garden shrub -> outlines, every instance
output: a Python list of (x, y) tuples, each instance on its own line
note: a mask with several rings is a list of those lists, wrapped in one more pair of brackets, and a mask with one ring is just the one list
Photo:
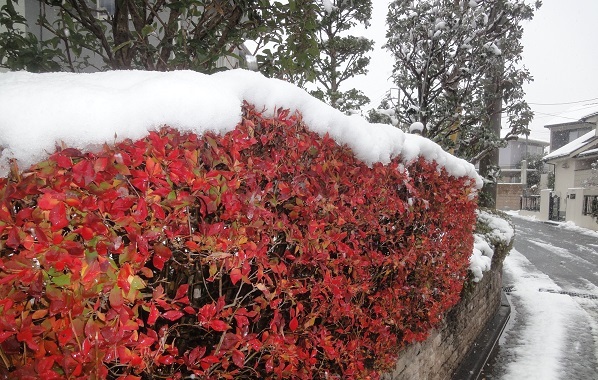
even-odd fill
[(425, 339), (430, 330), (457, 301), (467, 274), (475, 216), (474, 180), (449, 176), (443, 168), (422, 158), (405, 165), (398, 157), (389, 163), (368, 166), (356, 159), (349, 149), (307, 130), (299, 115), (282, 110), (267, 118), (245, 103), (243, 120), (233, 131), (220, 136), (209, 133), (199, 136), (166, 127), (138, 141), (126, 141), (91, 154), (64, 147), (24, 172), (0, 180), (0, 365), (4, 377), (24, 379), (183, 379), (257, 379), (261, 378), (336, 379), (376, 378), (393, 363), (401, 346)]

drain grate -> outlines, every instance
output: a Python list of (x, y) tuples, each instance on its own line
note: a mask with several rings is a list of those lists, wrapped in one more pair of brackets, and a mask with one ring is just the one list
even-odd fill
[(507, 286), (503, 286), (503, 288), (502, 288), (505, 293), (509, 294), (515, 290), (515, 286), (511, 285)]
[(579, 293), (575, 292), (563, 291), (551, 289), (540, 288), (539, 291), (542, 292), (546, 292), (550, 293), (568, 295), (574, 297), (578, 297), (588, 299), (593, 299), (598, 300), (598, 295), (590, 294)]

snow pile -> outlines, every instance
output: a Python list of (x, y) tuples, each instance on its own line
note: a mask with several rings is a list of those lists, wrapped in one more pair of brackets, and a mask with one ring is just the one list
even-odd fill
[(478, 209), (477, 214), (478, 221), (485, 226), (489, 230), (487, 232), (474, 234), (474, 245), (472, 254), (470, 257), (470, 269), (474, 276), (473, 282), (479, 282), (483, 277), (483, 272), (491, 270), (491, 264), (494, 251), (492, 247), (503, 246), (508, 246), (514, 238), (515, 234), (513, 226), (506, 220), (496, 215)]
[(294, 85), (275, 79), (268, 79), (257, 73), (243, 70), (232, 70), (212, 75), (206, 75), (191, 71), (161, 72), (129, 71), (116, 71), (88, 74), (58, 73), (35, 74), (23, 72), (0, 73), (0, 176), (7, 173), (9, 159), (16, 159), (20, 168), (24, 168), (43, 159), (53, 152), (57, 143), (84, 150), (127, 139), (140, 139), (149, 131), (167, 124), (180, 130), (201, 134), (207, 131), (225, 133), (233, 129), (241, 119), (241, 108), (244, 101), (266, 110), (266, 116), (272, 115), (279, 107), (301, 112), (306, 125), (313, 131), (321, 135), (328, 134), (339, 143), (348, 145), (358, 158), (368, 164), (379, 162), (386, 163), (400, 154), (406, 163), (419, 156), (443, 166), (449, 174), (457, 177), (470, 176), (479, 189), (483, 184), (472, 164), (451, 155), (431, 141), (416, 135), (407, 134), (389, 125), (371, 124), (359, 116), (347, 116), (313, 97)]
[(564, 222), (558, 223), (558, 227), (561, 228), (568, 230), (573, 231), (579, 232), (584, 234), (590, 236), (598, 237), (598, 231), (596, 231), (581, 227), (577, 226), (574, 222), (570, 221), (568, 221)]
[(515, 230), (508, 220), (499, 217), (499, 216), (480, 210), (477, 211), (478, 218), (481, 222), (488, 226), (492, 231), (484, 235), (494, 244), (498, 244), (509, 245), (514, 238), (515, 234)]
[(491, 270), (491, 265), (492, 259), (494, 252), (489, 243), (484, 239), (483, 235), (475, 234), (474, 237), (474, 246), (472, 255), (470, 257), (470, 269), (474, 276), (473, 282), (479, 282), (483, 277), (483, 272)]

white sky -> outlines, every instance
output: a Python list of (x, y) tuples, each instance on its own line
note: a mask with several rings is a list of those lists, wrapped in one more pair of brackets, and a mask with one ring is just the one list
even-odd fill
[[(596, 49), (598, 37), (598, 0), (543, 0), (543, 4), (532, 21), (525, 24), (523, 62), (536, 80), (525, 87), (528, 103), (567, 103), (590, 99), (595, 99), (590, 102), (546, 106), (540, 105), (531, 105), (537, 115), (531, 125), (533, 138), (548, 141), (548, 130), (542, 126), (555, 122), (565, 122), (570, 119), (552, 116), (571, 109), (598, 109), (598, 49)], [(373, 0), (372, 26), (362, 34), (377, 41), (367, 77), (355, 78), (346, 84), (346, 88), (355, 87), (364, 91), (372, 101), (371, 107), (376, 107), (392, 85), (388, 80), (392, 70), (393, 60), (382, 47), (385, 42), (386, 27), (385, 23), (388, 0)]]

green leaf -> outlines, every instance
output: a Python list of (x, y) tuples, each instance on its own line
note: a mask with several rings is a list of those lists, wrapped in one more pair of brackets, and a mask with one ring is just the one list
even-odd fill
[(154, 32), (155, 30), (154, 26), (150, 25), (146, 25), (142, 28), (141, 33), (143, 37), (146, 37)]
[(60, 286), (67, 286), (71, 284), (71, 274), (63, 274), (63, 275), (55, 277), (52, 278), (52, 281), (55, 285)]

